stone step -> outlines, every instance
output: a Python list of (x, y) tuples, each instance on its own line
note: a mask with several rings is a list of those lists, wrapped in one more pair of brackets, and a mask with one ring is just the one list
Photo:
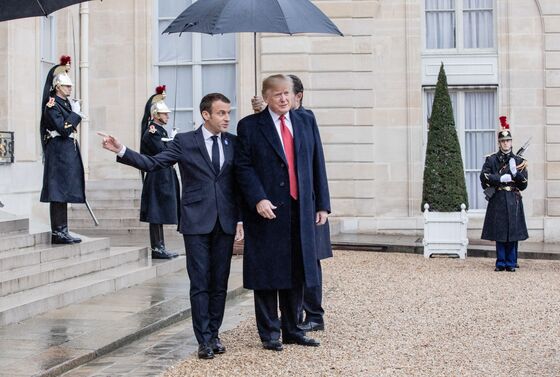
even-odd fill
[[(126, 207), (118, 208), (103, 208), (99, 207), (94, 210), (94, 212), (99, 221), (100, 220), (108, 218), (139, 218), (139, 208), (124, 208)], [(69, 217), (72, 219), (91, 219), (90, 215), (86, 208), (74, 207), (69, 212)]]
[(40, 232), (42, 233), (28, 234), (18, 234), (0, 235), (0, 252), (30, 247), (34, 246), (38, 244), (50, 242), (51, 232)]
[[(108, 228), (102, 224), (98, 227), (84, 228), (80, 228), (74, 227), (73, 229), (80, 234), (88, 236), (101, 236), (105, 237), (112, 236), (125, 236), (146, 237), (146, 242), (149, 243), (149, 224), (140, 222), (138, 227)], [(164, 225), (164, 235), (165, 239), (176, 236), (182, 236), (177, 231), (177, 225)]]
[(113, 190), (88, 190), (86, 193), (86, 197), (88, 200), (105, 200), (136, 199), (140, 199), (142, 190), (140, 189), (117, 189)]
[(20, 321), (29, 317), (74, 303), (81, 302), (92, 297), (113, 292), (123, 288), (131, 286), (155, 277), (159, 274), (182, 270), (185, 264), (185, 257), (179, 257), (168, 261), (158, 261), (159, 263), (152, 265), (146, 265), (141, 262), (136, 262), (125, 266), (121, 266), (49, 284), (0, 298), (0, 326)]
[[(140, 208), (140, 198), (136, 199), (93, 199), (88, 197), (88, 201), (94, 213), (96, 213), (97, 208)], [(84, 205), (71, 205), (72, 210), (81, 208)], [(83, 208), (85, 209), (85, 205)]]
[(102, 249), (98, 251), (75, 257), (52, 261), (29, 267), (25, 267), (3, 272), (0, 278), (0, 296), (5, 296), (44, 285), (107, 269), (140, 261), (148, 265), (149, 254), (147, 248), (114, 248), (112, 249)]
[(83, 238), (82, 242), (78, 244), (60, 245), (55, 245), (45, 242), (26, 248), (16, 249), (0, 252), (0, 272), (4, 273), (5, 271), (30, 266), (38, 265), (43, 263), (68, 258), (72, 258), (86, 255), (90, 253), (102, 250), (108, 250), (110, 246), (110, 240), (107, 238)]
[(132, 180), (128, 179), (118, 179), (96, 180), (88, 180), (86, 183), (86, 191), (108, 190), (112, 190), (135, 189), (142, 190), (142, 183), (139, 174), (137, 179)]
[(29, 219), (10, 215), (4, 212), (0, 218), (0, 238), (10, 235), (24, 234), (28, 233), (29, 229)]
[[(98, 218), (99, 223), (99, 227), (111, 229), (116, 228), (123, 228), (148, 227), (148, 223), (140, 222), (138, 217), (126, 218)], [(80, 231), (77, 229), (91, 228), (95, 228), (95, 227), (91, 218), (69, 218), (69, 228), (76, 232)]]

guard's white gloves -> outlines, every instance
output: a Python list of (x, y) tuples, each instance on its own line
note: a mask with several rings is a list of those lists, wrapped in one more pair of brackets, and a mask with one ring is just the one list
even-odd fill
[(512, 178), (510, 174), (505, 174), (500, 177), (500, 182), (505, 183), (511, 182), (512, 180)]
[(73, 112), (81, 115), (81, 106), (79, 100), (75, 99), (72, 99), (70, 100), (71, 108)]
[(174, 139), (174, 138), (178, 132), (178, 129), (177, 128), (173, 128), (171, 132), (171, 134), (170, 139)]
[(509, 161), (509, 167), (511, 172), (513, 176), (514, 177), (515, 177), (517, 173), (517, 169), (515, 160), (512, 156)]

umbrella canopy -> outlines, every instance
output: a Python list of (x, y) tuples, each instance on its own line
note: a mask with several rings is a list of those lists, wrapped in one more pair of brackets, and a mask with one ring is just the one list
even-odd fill
[(327, 16), (308, 0), (199, 0), (190, 6), (184, 11), (165, 29), (163, 33), (197, 32), (209, 34), (219, 34), (239, 32), (269, 32), (289, 34), (302, 33), (322, 33), (343, 35)]
[(40, 16), (46, 16), (51, 13), (62, 8), (89, 0), (0, 0), (0, 21), (4, 21), (22, 18)]
[(343, 35), (330, 19), (308, 0), (198, 0), (179, 15), (162, 33), (196, 32), (208, 34), (220, 34), (242, 32), (255, 32), (254, 43), (255, 71), (255, 96), (257, 92), (256, 52), (256, 32), (265, 32), (289, 34), (304, 33), (319, 33)]

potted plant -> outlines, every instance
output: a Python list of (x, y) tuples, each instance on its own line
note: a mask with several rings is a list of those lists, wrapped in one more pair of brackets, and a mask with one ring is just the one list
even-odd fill
[(431, 115), (428, 121), (429, 128), (423, 180), (422, 209), (424, 213), (424, 256), (429, 257), (433, 254), (456, 254), (465, 259), (468, 242), (467, 233), (468, 218), (466, 212), (468, 205), (468, 197), (466, 188), (462, 157), (454, 121), (452, 105), (448, 90), (446, 74), (442, 63), (437, 82)]

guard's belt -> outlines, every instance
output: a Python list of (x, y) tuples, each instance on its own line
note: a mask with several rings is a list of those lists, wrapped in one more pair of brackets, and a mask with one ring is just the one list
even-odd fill
[[(48, 135), (48, 139), (57, 138), (55, 137), (60, 137), (61, 135), (58, 131), (54, 130), (53, 131), (49, 130), (47, 130)], [(67, 137), (74, 138), (75, 138), (75, 135), (76, 134), (72, 133)]]

